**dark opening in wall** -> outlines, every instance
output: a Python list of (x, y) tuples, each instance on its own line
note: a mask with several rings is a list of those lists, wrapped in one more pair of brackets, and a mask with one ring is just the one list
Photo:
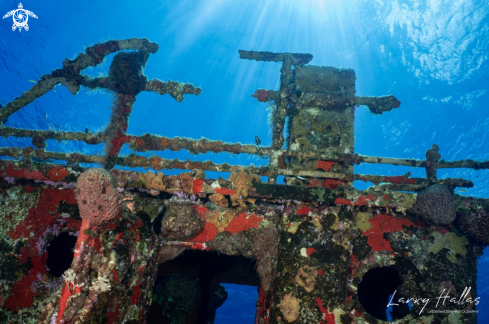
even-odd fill
[[(360, 302), (366, 311), (368, 313), (375, 318), (386, 321), (391, 321), (400, 319), (406, 316), (410, 310), (410, 305), (403, 303), (398, 303), (399, 298), (405, 297), (399, 291), (398, 287), (401, 285), (402, 281), (398, 270), (390, 267), (378, 267), (369, 270), (363, 277), (358, 286), (358, 297)], [(393, 295), (393, 302), (400, 305), (387, 307), (391, 299)]]
[(74, 248), (77, 240), (77, 236), (72, 235), (68, 232), (63, 232), (56, 236), (49, 244), (46, 250), (48, 254), (48, 257), (45, 263), (50, 274), (57, 277), (61, 277), (64, 272), (71, 267), (71, 265), (74, 255)]
[[(228, 323), (222, 321), (223, 316), (216, 317), (216, 310), (221, 306), (226, 308), (226, 316), (233, 313), (233, 307), (235, 318), (232, 323), (253, 323), (253, 321), (237, 321), (238, 317), (244, 319), (249, 318), (254, 319), (256, 307), (248, 308), (243, 308), (241, 304), (236, 304), (236, 300), (243, 300), (243, 293), (250, 289), (254, 291), (255, 296), (245, 296), (249, 299), (254, 299), (252, 306), (256, 303), (258, 295), (259, 278), (254, 269), (256, 261), (239, 256), (229, 256), (215, 252), (188, 250), (173, 260), (166, 262), (159, 267), (157, 277), (153, 291), (153, 300), (148, 312), (147, 324), (166, 323), (198, 324), (203, 323)], [(229, 297), (231, 302), (228, 306), (225, 304)], [(244, 310), (250, 314), (243, 314)], [(244, 285), (249, 286), (240, 289)]]

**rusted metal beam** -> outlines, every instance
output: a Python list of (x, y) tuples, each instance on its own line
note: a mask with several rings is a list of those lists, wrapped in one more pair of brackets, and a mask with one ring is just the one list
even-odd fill
[(278, 62), (283, 62), (290, 59), (292, 64), (297, 65), (301, 65), (309, 63), (312, 59), (313, 55), (309, 54), (299, 53), (277, 53), (261, 51), (252, 51), (238, 50), (241, 59), (246, 59), (259, 61)]
[(0, 127), (0, 136), (6, 138), (10, 136), (21, 137), (38, 137), (44, 139), (44, 140), (53, 139), (60, 141), (65, 140), (82, 141), (88, 144), (96, 145), (106, 140), (105, 136), (101, 133), (94, 134), (87, 129), (86, 133), (79, 132), (53, 131), (24, 129), (9, 127)]
[[(386, 183), (428, 186), (434, 182), (421, 178), (409, 178), (409, 174), (404, 176), (384, 176), (355, 174), (351, 175), (337, 172), (330, 172), (303, 170), (299, 170), (275, 169), (268, 165), (259, 167), (224, 164), (217, 164), (211, 161), (187, 161), (165, 159), (158, 156), (145, 157), (132, 154), (126, 157), (111, 157), (111, 163), (121, 166), (151, 168), (155, 170), (173, 169), (190, 170), (199, 169), (207, 171), (228, 172), (238, 172), (243, 171), (247, 173), (263, 176), (278, 175), (302, 177), (315, 178), (325, 178), (341, 180), (350, 182), (356, 180), (367, 181), (377, 184), (385, 182)], [(47, 152), (43, 150), (35, 150), (29, 147), (23, 149), (15, 147), (13, 148), (0, 148), (0, 155), (9, 156), (16, 158), (22, 157), (27, 158), (36, 158), (45, 160), (52, 159), (62, 160), (72, 163), (106, 163), (106, 158), (102, 156), (91, 156), (74, 153)], [(461, 179), (440, 179), (435, 182), (445, 184), (451, 187), (473, 187), (472, 181)]]
[(489, 169), (489, 161), (476, 161), (469, 159), (465, 159), (467, 160), (451, 161), (445, 161), (443, 160), (438, 162), (438, 169), (455, 168), (469, 168), (477, 170), (482, 169)]
[[(273, 154), (284, 157), (296, 157), (302, 159), (314, 159), (326, 161), (344, 162), (347, 164), (359, 164), (364, 163), (398, 165), (402, 165), (412, 167), (426, 167), (426, 160), (424, 160), (368, 156), (357, 154), (343, 154), (337, 153), (319, 154), (312, 152), (302, 152), (283, 150), (274, 150), (270, 147), (265, 147), (249, 144), (233, 143), (229, 143), (218, 140), (182, 138), (178, 137), (171, 138), (163, 136), (146, 134), (141, 136), (136, 136), (128, 135), (123, 138), (124, 143), (128, 143), (131, 149), (138, 152), (171, 150), (172, 151), (180, 151), (184, 149), (193, 154), (202, 154), (210, 152), (216, 153), (225, 152), (236, 154), (253, 154), (262, 157), (267, 157)], [(106, 141), (106, 136), (102, 133), (93, 134), (90, 132), (85, 133), (79, 132), (51, 131), (23, 129), (8, 127), (0, 127), (0, 136), (5, 137), (13, 136), (20, 137), (39, 137), (45, 140), (49, 139), (64, 140), (76, 140), (95, 145)], [(446, 161), (442, 160), (438, 162), (438, 169), (449, 168), (469, 168), (477, 170), (482, 169), (489, 169), (489, 161), (476, 161), (469, 159), (456, 161)]]
[(262, 167), (249, 166), (231, 165), (226, 163), (222, 164), (217, 164), (211, 161), (193, 161), (189, 160), (183, 161), (176, 159), (171, 160), (155, 156), (148, 158), (142, 156), (138, 156), (134, 154), (131, 154), (127, 157), (115, 157), (114, 160), (115, 164), (122, 166), (151, 168), (155, 170), (172, 169), (190, 170), (199, 169), (207, 171), (228, 172), (238, 172), (242, 170), (245, 172), (264, 176), (268, 176), (271, 172), (270, 166), (260, 166)]
[(389, 111), (400, 106), (400, 102), (395, 96), (391, 95), (390, 96), (372, 97), (355, 97), (355, 105), (358, 106), (363, 105), (368, 106), (368, 108), (372, 113), (380, 115), (384, 112)]
[(194, 87), (192, 84), (186, 83), (181, 83), (176, 81), (172, 81), (164, 82), (155, 78), (154, 80), (148, 81), (145, 86), (145, 91), (153, 91), (161, 95), (169, 94), (175, 99), (179, 102), (183, 101), (183, 95), (188, 94), (199, 95), (202, 91), (202, 89), (198, 87)]
[(11, 147), (7, 148), (3, 147), (0, 150), (0, 156), (7, 156), (12, 157), (17, 159), (22, 158), (37, 158), (43, 160), (47, 160), (52, 159), (65, 161), (69, 163), (103, 163), (105, 160), (105, 156), (87, 155), (76, 153), (68, 153), (52, 152), (41, 150), (36, 150), (29, 147), (23, 148), (15, 147)]
[(294, 68), (309, 63), (313, 57), (311, 54), (287, 53), (257, 52), (239, 50), (240, 58), (259, 61), (283, 62), (280, 72), (280, 88), (278, 92), (273, 92), (277, 95), (272, 95), (268, 96), (268, 91), (261, 89), (256, 91), (254, 97), (263, 102), (273, 100), (273, 111), (271, 116), (272, 136), (272, 148), (277, 150), (283, 146), (284, 140), (283, 133), (288, 106), (290, 101), (289, 96), (294, 85)]
[(233, 143), (227, 143), (219, 140), (215, 141), (203, 138), (196, 140), (183, 137), (184, 138), (177, 137), (171, 138), (146, 134), (139, 137), (132, 137), (133, 140), (130, 143), (130, 148), (135, 151), (144, 152), (149, 150), (154, 151), (163, 151), (168, 149), (172, 151), (180, 151), (184, 149), (193, 154), (202, 154), (210, 152), (216, 153), (225, 152), (236, 154), (252, 154), (264, 157), (272, 153), (274, 151), (269, 147), (263, 147), (249, 144)]
[(158, 44), (152, 43), (146, 38), (141, 39), (133, 38), (130, 39), (100, 43), (87, 48), (85, 52), (78, 55), (75, 60), (65, 60), (63, 63), (63, 68), (55, 70), (50, 74), (43, 75), (40, 79), (37, 84), (17, 98), (7, 104), (4, 108), (0, 110), (0, 122), (6, 118), (53, 89), (56, 85), (61, 84), (65, 85), (72, 94), (76, 94), (80, 88), (80, 83), (78, 82), (85, 78), (78, 73), (89, 66), (95, 66), (103, 61), (106, 56), (121, 50), (142, 50), (151, 53), (155, 53), (158, 49)]
[[(296, 176), (312, 178), (321, 178), (343, 180), (347, 182), (357, 181), (371, 182), (376, 185), (383, 183), (392, 183), (399, 186), (399, 190), (408, 190), (402, 187), (405, 186), (409, 187), (413, 185), (422, 188), (434, 183), (444, 184), (451, 188), (460, 187), (470, 188), (474, 186), (473, 181), (457, 178), (442, 179), (431, 181), (424, 178), (409, 178), (409, 174), (402, 176), (384, 176), (374, 175), (352, 174), (333, 172), (314, 171), (302, 170), (290, 170), (280, 169), (275, 172), (280, 175), (289, 176)], [(311, 182), (312, 187), (314, 182)]]

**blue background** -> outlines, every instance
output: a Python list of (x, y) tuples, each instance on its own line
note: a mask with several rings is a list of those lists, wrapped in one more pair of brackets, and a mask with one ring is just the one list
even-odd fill
[[(309, 53), (315, 56), (310, 64), (351, 68), (355, 69), (357, 95), (395, 95), (402, 103), (400, 108), (380, 116), (371, 115), (365, 107), (356, 108), (355, 152), (368, 155), (424, 159), (425, 151), (434, 143), (439, 145), (442, 158), (452, 160), (468, 158), (480, 160), (489, 159), (488, 63), (489, 5), (486, 1), (462, 0), (348, 0), (266, 0), (92, 1), (54, 1), (23, 1), (24, 8), (34, 12), (39, 18), (29, 18), (30, 31), (12, 32), (12, 18), (0, 20), (0, 103), (4, 105), (31, 87), (42, 75), (60, 67), (65, 58), (73, 58), (86, 47), (102, 41), (135, 37), (146, 37), (160, 45), (160, 50), (149, 58), (145, 72), (149, 79), (175, 80), (201, 86), (204, 92), (198, 97), (188, 95), (181, 104), (170, 97), (149, 93), (139, 93), (130, 121), (128, 133), (140, 135), (148, 132), (168, 136), (204, 137), (232, 142), (253, 143), (256, 134), (264, 145), (271, 145), (271, 135), (267, 119), (267, 105), (249, 96), (258, 88), (278, 89), (280, 64), (240, 60), (237, 49)], [(109, 120), (113, 97), (110, 93), (83, 89), (74, 97), (62, 85), (9, 118), (8, 126), (39, 129), (102, 130)], [(438, 172), (441, 177), (460, 177), (473, 180), (475, 187), (459, 194), (489, 198), (489, 171), (458, 170)], [(484, 255), (479, 261), (479, 319), (489, 319), (489, 260)], [(424, 170), (374, 165), (360, 165), (354, 170), (361, 173), (399, 175), (411, 171), (413, 176), (424, 176)], [(194, 159), (212, 159), (216, 162), (263, 165), (267, 161), (256, 157), (231, 156), (227, 153), (189, 156)], [(75, 143), (49, 141), (47, 150), (103, 154), (103, 147)], [(30, 146), (30, 140), (0, 137), (0, 146)], [(0, 0), (0, 15), (17, 8), (18, 1)], [(100, 66), (85, 73), (96, 76), (107, 71), (111, 61), (110, 57)], [(187, 152), (155, 152), (168, 158), (188, 158)]]

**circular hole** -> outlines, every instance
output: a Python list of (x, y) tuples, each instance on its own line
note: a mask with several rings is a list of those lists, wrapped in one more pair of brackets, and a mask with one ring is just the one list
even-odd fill
[[(369, 270), (363, 277), (358, 286), (358, 298), (367, 313), (380, 320), (389, 321), (401, 319), (409, 313), (411, 306), (412, 305), (398, 302), (400, 298), (405, 297), (397, 290), (402, 282), (399, 271), (390, 267), (378, 267)], [(392, 298), (392, 304), (399, 304), (397, 305), (388, 305)]]
[(68, 232), (63, 232), (56, 236), (50, 243), (46, 250), (48, 254), (45, 266), (46, 265), (49, 273), (54, 276), (59, 277), (67, 270), (71, 267), (71, 265), (74, 255), (73, 249), (74, 249), (77, 239), (77, 237), (69, 234)]

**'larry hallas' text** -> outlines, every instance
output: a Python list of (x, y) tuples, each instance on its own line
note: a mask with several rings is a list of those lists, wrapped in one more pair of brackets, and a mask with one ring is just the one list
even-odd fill
[[(458, 299), (455, 297), (450, 298), (449, 294), (450, 290), (445, 293), (446, 289), (441, 290), (440, 295), (441, 296), (434, 298), (438, 300), (435, 307), (437, 307), (442, 299), (441, 305), (445, 305), (446, 300), (447, 301), (452, 304), (463, 305), (468, 303), (478, 305), (480, 297), (478, 297), (473, 301), (471, 297), (467, 298), (470, 292), (471, 288), (465, 287), (463, 292)], [(424, 305), (421, 310), (419, 314), (421, 314), (426, 306), (430, 303), (431, 299), (429, 298), (410, 298), (406, 299), (404, 298), (400, 298), (396, 301), (402, 304), (402, 303), (406, 304), (410, 302), (416, 305), (420, 304)], [(387, 306), (387, 308), (391, 306), (399, 306), (399, 304), (393, 302), (397, 289), (393, 294)]]

